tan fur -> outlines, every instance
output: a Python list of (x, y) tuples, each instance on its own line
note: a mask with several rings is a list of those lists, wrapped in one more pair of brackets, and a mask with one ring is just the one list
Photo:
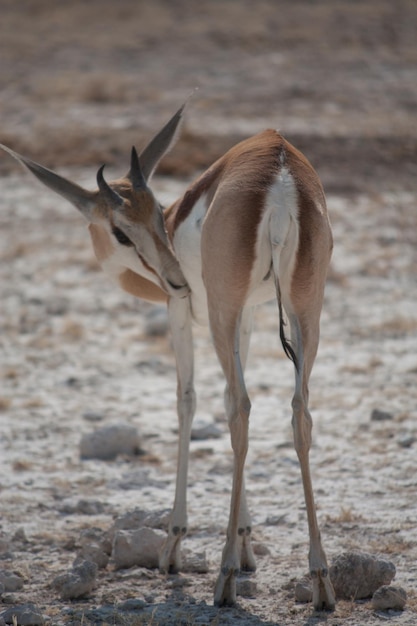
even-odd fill
[(95, 255), (97, 260), (100, 264), (107, 259), (113, 254), (115, 250), (114, 245), (106, 229), (98, 224), (89, 223), (88, 227), (89, 231), (92, 242)]
[(117, 278), (122, 289), (130, 294), (150, 302), (167, 302), (168, 296), (163, 290), (153, 283), (129, 269), (127, 269)]

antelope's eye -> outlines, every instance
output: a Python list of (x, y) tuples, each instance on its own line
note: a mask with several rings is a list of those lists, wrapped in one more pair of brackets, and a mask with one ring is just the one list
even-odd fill
[(120, 244), (126, 246), (132, 246), (134, 245), (124, 232), (117, 227), (112, 227), (112, 232), (115, 237)]

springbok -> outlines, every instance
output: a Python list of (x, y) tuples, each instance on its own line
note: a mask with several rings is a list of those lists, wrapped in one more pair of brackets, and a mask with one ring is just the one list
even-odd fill
[[(243, 141), (231, 149), (190, 185), (183, 196), (168, 208), (162, 209), (148, 185), (158, 163), (176, 140), (184, 114), (184, 104), (139, 155), (132, 147), (130, 169), (125, 176), (108, 184), (104, 178), (102, 165), (97, 174), (98, 190), (89, 191), (4, 146), (0, 146), (23, 164), (44, 184), (74, 205), (87, 220), (95, 254), (102, 268), (127, 292), (146, 300), (167, 302), (177, 369), (177, 405), (179, 424), (179, 441), (175, 497), (167, 538), (160, 555), (160, 568), (164, 573), (181, 569), (180, 543), (187, 530), (186, 491), (191, 426), (195, 410), (192, 321), (209, 325), (216, 352), (226, 379), (225, 404), (234, 455), (233, 481), (227, 535), (214, 594), (215, 605), (232, 605), (236, 599), (236, 576), (240, 569), (255, 570), (256, 565), (251, 544), (251, 522), (245, 495), (244, 467), (248, 446), (248, 424), (251, 405), (245, 386), (244, 369), (249, 347), (252, 312), (256, 304), (277, 298), (280, 338), (286, 355), (295, 363), (295, 389), (292, 401), (294, 443), (301, 469), (310, 537), (309, 566), (313, 587), (314, 609), (334, 609), (335, 599), (317, 520), (309, 464), (312, 422), (308, 407), (308, 383), (319, 342), (319, 325), (325, 281), (333, 244), (323, 189), (317, 174), (307, 159), (275, 130), (267, 130)], [(290, 326), (290, 340), (285, 335), (284, 310)]]

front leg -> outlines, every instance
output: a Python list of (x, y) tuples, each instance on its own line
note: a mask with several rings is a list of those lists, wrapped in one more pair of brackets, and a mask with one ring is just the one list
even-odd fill
[(167, 539), (162, 548), (159, 558), (159, 567), (162, 572), (178, 572), (181, 568), (181, 540), (187, 531), (187, 507), (186, 498), (189, 452), (189, 445), (196, 401), (193, 383), (194, 369), (192, 328), (192, 322), (189, 298), (184, 299), (172, 298), (168, 304), (169, 319), (177, 368), (177, 409), (179, 424), (179, 436), (175, 498), (170, 520)]
[(240, 507), (238, 531), (238, 537), (240, 557), (240, 567), (241, 571), (250, 572), (256, 571), (256, 562), (251, 543), (251, 535), (252, 529), (251, 518), (247, 504), (245, 486), (243, 477), (243, 483)]

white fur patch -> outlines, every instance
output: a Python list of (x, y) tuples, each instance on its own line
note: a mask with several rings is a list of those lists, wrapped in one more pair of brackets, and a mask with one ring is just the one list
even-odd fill
[(297, 192), (292, 175), (284, 166), (278, 173), (275, 181), (269, 190), (266, 199), (266, 204), (258, 232), (256, 261), (252, 271), (250, 296), (247, 304), (258, 304), (275, 298), (276, 294), (273, 273), (266, 281), (272, 262), (279, 276), (281, 290), (289, 291), (298, 243), (298, 215)]
[(176, 231), (173, 241), (174, 250), (188, 284), (192, 290), (191, 299), (192, 311), (194, 319), (201, 325), (208, 325), (207, 299), (205, 288), (202, 279), (201, 244), (201, 230), (207, 210), (207, 199), (204, 193), (196, 203), (187, 218), (184, 220)]

